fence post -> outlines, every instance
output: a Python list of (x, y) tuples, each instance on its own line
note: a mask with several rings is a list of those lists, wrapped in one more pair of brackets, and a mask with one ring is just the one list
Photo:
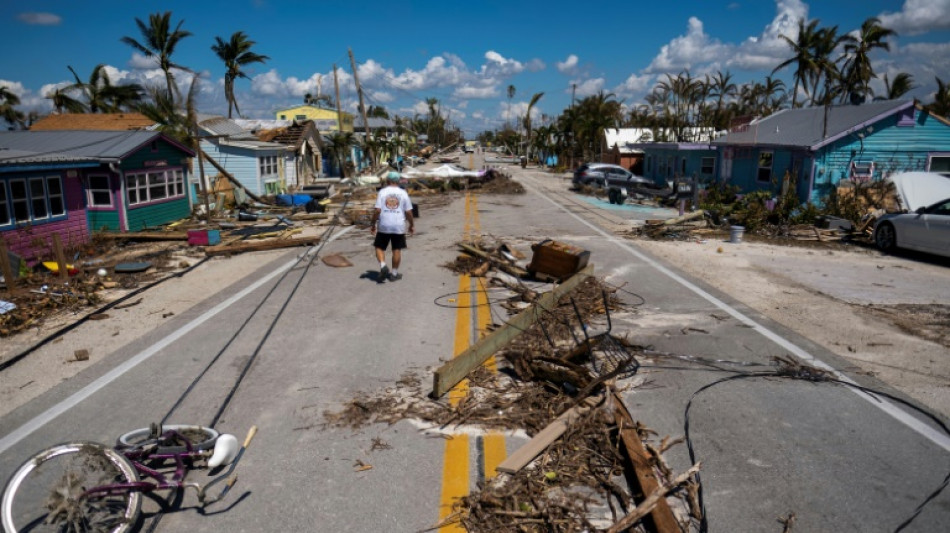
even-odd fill
[(60, 282), (64, 282), (68, 281), (68, 275), (69, 277), (64, 251), (59, 233), (53, 233), (52, 236), (54, 252), (58, 266)]
[(4, 278), (7, 292), (12, 295), (15, 291), (16, 277), (20, 272), (14, 272), (10, 264), (7, 246), (5, 241), (0, 237), (0, 274), (2, 274)]

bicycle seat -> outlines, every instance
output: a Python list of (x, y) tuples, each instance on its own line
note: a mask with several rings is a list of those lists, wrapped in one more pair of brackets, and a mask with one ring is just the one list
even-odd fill
[(230, 464), (236, 457), (241, 447), (236, 437), (230, 434), (221, 434), (216, 440), (213, 453), (211, 457), (208, 461), (208, 467), (213, 469), (219, 466), (225, 466)]

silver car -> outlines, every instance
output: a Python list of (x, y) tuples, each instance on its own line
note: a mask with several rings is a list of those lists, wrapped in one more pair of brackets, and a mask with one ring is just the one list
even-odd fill
[(902, 206), (908, 212), (900, 213), (892, 213), (881, 216), (875, 223), (874, 238), (875, 243), (882, 251), (893, 251), (896, 247), (950, 257), (950, 177), (928, 172), (909, 172), (890, 177)]
[(896, 247), (950, 257), (950, 197), (927, 207), (922, 207), (911, 213), (889, 214), (883, 216), (876, 222), (874, 236), (875, 243), (882, 251), (893, 251)]

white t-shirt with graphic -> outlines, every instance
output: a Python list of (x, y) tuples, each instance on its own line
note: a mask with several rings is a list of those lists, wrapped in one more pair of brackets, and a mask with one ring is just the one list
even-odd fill
[(377, 230), (382, 233), (399, 234), (406, 234), (406, 212), (411, 211), (412, 205), (408, 193), (398, 186), (388, 186), (379, 191), (375, 207), (376, 209), (380, 209), (380, 213)]

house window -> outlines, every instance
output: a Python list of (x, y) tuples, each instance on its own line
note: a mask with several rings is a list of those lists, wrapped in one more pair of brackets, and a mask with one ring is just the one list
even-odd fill
[(126, 175), (126, 183), (127, 195), (129, 206), (184, 196), (184, 189), (183, 170), (173, 170), (153, 171), (138, 173), (131, 173)]
[(687, 172), (687, 161), (686, 157), (682, 157), (680, 161), (681, 163), (681, 170), (680, 172), (681, 176), (685, 176)]
[(300, 121), (306, 120), (308, 116), (301, 114), (295, 116), (295, 120)]
[(757, 181), (767, 183), (771, 181), (773, 160), (773, 152), (769, 151), (764, 151), (759, 154), (758, 162)]
[(113, 207), (112, 196), (108, 176), (94, 175), (88, 177), (87, 192), (87, 202), (89, 207)]
[(939, 173), (950, 178), (950, 155), (943, 155), (941, 156), (932, 156), (930, 159), (929, 171)]
[(850, 167), (850, 179), (854, 180), (869, 181), (873, 176), (875, 166), (873, 161), (852, 161)]
[(262, 178), (272, 177), (276, 177), (277, 173), (277, 156), (263, 156), (259, 158), (259, 164), (260, 174)]
[(286, 120), (286, 116), (285, 114), (281, 114), (280, 116), (280, 120)]
[(702, 175), (711, 176), (714, 174), (715, 168), (715, 157), (702, 157), (701, 160), (701, 168), (700, 172)]
[(61, 178), (57, 176), (46, 177), (49, 211), (51, 217), (62, 216), (66, 214), (63, 186)]
[(23, 223), (31, 223), (65, 215), (65, 206), (62, 180), (58, 175), (47, 177), (37, 177), (26, 179), (17, 179), (9, 181), (9, 199), (4, 188), (0, 186), (0, 224), (8, 224), (12, 222)]
[(5, 183), (0, 182), (0, 226), (11, 224), (11, 218), (10, 207), (7, 195)]
[(671, 155), (667, 159), (667, 178), (672, 177), (675, 168), (674, 165), (674, 159)]

